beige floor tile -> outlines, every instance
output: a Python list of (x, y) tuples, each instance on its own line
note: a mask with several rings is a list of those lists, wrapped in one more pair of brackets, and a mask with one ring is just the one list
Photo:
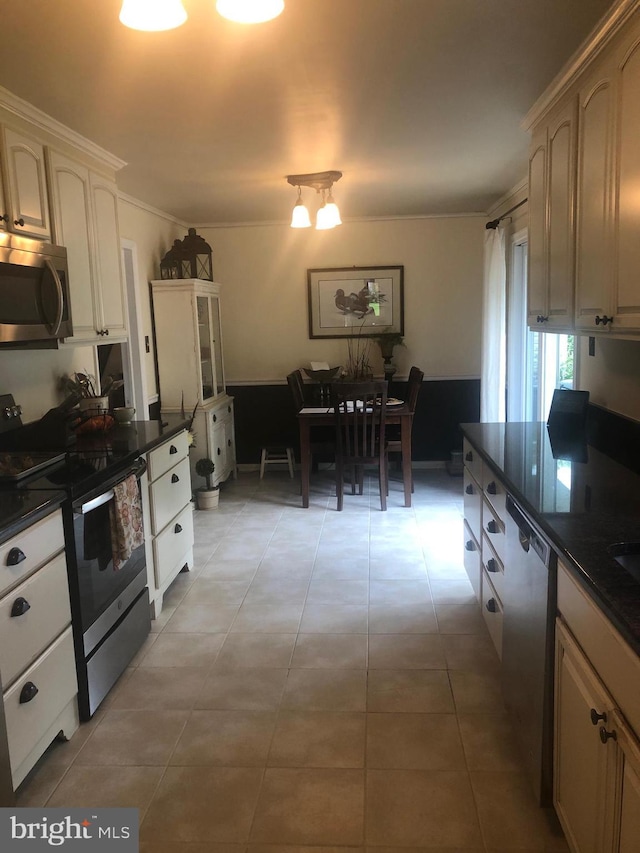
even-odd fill
[(505, 708), (502, 696), (500, 678), (498, 673), (489, 673), (458, 670), (449, 670), (449, 676), (457, 714), (494, 713), (492, 712), (503, 713)]
[(37, 807), (43, 807), (46, 803), (62, 780), (68, 769), (68, 765), (51, 763), (48, 759), (49, 757), (46, 753), (22, 782), (15, 794), (15, 803), (18, 808)]
[(477, 604), (477, 600), (467, 577), (458, 577), (454, 579), (449, 578), (445, 579), (431, 576), (430, 579), (430, 585), (432, 597), (435, 604)]
[(366, 840), (368, 844), (425, 847), (482, 847), (482, 840), (468, 774), (463, 772), (413, 770), (367, 770), (367, 801)]
[(441, 670), (372, 670), (368, 673), (367, 696), (367, 711), (374, 712), (430, 713), (437, 714), (453, 713), (455, 709), (447, 671)]
[(456, 716), (451, 714), (369, 713), (367, 721), (367, 768), (376, 768), (436, 770), (465, 770), (466, 766)]
[(476, 673), (499, 674), (500, 668), (500, 662), (492, 642), (488, 635), (474, 635), (453, 634), (449, 635), (442, 635), (442, 641), (448, 670), (464, 670)]
[(382, 580), (416, 580), (423, 581), (427, 580), (427, 576), (425, 563), (420, 554), (412, 558), (403, 560), (397, 559), (389, 560), (377, 558), (372, 558), (370, 562), (370, 575), (371, 579)]
[(303, 609), (303, 604), (248, 604), (244, 603), (240, 608), (231, 628), (231, 633), (297, 633)]
[(366, 580), (343, 580), (338, 583), (331, 578), (312, 578), (307, 597), (307, 604), (324, 605), (342, 604), (347, 605), (368, 605), (369, 585)]
[(124, 685), (119, 689), (109, 707), (116, 710), (139, 709), (188, 710), (192, 708), (203, 687), (208, 671), (208, 667), (138, 667), (131, 674)]
[(481, 634), (486, 635), (487, 629), (479, 607), (477, 604), (436, 604), (436, 612), (439, 631), (444, 634)]
[(159, 632), (157, 633), (150, 633), (147, 637), (137, 653), (130, 662), (128, 668), (132, 668), (138, 666), (149, 651), (159, 636)]
[[(353, 557), (346, 554), (339, 554), (335, 556), (329, 556), (324, 552), (319, 552), (316, 558), (313, 569), (313, 580), (321, 579), (337, 581), (349, 580), (356, 581), (369, 581), (369, 561), (366, 552), (369, 548), (362, 546)], [(363, 549), (366, 556), (361, 556)]]
[(229, 631), (240, 606), (215, 606), (208, 602), (184, 601), (181, 605), (176, 609), (162, 630), (166, 632), (191, 633), (220, 633)]
[(192, 585), (184, 599), (184, 603), (205, 603), (219, 607), (239, 607), (243, 600), (250, 586), (249, 581), (221, 581), (209, 578), (199, 577)]
[(293, 668), (366, 669), (367, 663), (367, 636), (363, 634), (300, 634), (297, 639), (291, 663)]
[(252, 668), (285, 668), (289, 666), (297, 634), (239, 634), (229, 634), (222, 647), (214, 665), (214, 669), (245, 667)]
[(266, 770), (250, 836), (252, 842), (275, 842), (283, 844), (340, 845), (357, 845), (362, 843), (364, 820), (364, 771), (351, 769), (273, 769)]
[(202, 709), (275, 710), (279, 707), (284, 690), (288, 672), (288, 669), (263, 669), (240, 668), (225, 670), (214, 670), (209, 673), (201, 687), (200, 694), (195, 704), (195, 708)]
[(170, 633), (164, 632), (157, 637), (156, 641), (141, 661), (140, 667), (208, 667), (212, 665), (225, 639), (226, 634)]
[(371, 579), (370, 584), (370, 591), (369, 602), (371, 606), (380, 605), (390, 607), (411, 607), (416, 604), (431, 604), (432, 599), (429, 584), (425, 576), (425, 580), (401, 580)]
[(463, 744), (469, 770), (482, 771), (500, 770), (505, 771), (523, 771), (523, 763), (510, 719), (507, 714), (493, 713), (489, 714), (458, 714), (458, 720)]
[(244, 604), (267, 606), (271, 605), (294, 604), (300, 605), (304, 604), (309, 583), (307, 577), (300, 578), (290, 577), (285, 582), (280, 578), (263, 578), (259, 573), (251, 584), (244, 600)]
[(379, 605), (371, 605), (369, 609), (369, 633), (374, 634), (395, 634), (416, 633), (425, 634), (438, 632), (438, 625), (433, 605), (429, 603), (424, 602), (419, 604), (399, 606)]
[(242, 843), (248, 839), (263, 772), (258, 768), (203, 767), (168, 767), (141, 826), (141, 841), (154, 845), (160, 841), (166, 844), (177, 842), (225, 842)]
[(268, 765), (276, 767), (330, 767), (353, 768), (364, 767), (365, 741), (365, 714), (343, 712), (337, 713), (314, 711), (282, 711), (279, 716), (269, 755)]
[(471, 772), (471, 780), (476, 800), (479, 818), (487, 847), (539, 851), (544, 851), (546, 846), (557, 836), (557, 821), (552, 811), (539, 808), (535, 800), (528, 777), (524, 773), (512, 772)]
[(157, 618), (151, 621), (151, 629), (150, 627), (151, 634), (159, 633), (163, 630), (175, 611), (175, 606), (167, 606), (163, 606), (163, 607)]
[(367, 633), (368, 617), (368, 609), (366, 605), (321, 605), (307, 604), (304, 609), (299, 631), (303, 633), (316, 633), (331, 634), (348, 633), (352, 634), (359, 633)]
[(275, 712), (259, 711), (225, 710), (197, 710), (192, 712), (183, 730), (170, 760), (170, 765), (220, 765), (242, 767), (265, 765), (276, 720)]
[(204, 580), (207, 579), (218, 581), (236, 581), (248, 584), (253, 580), (259, 564), (259, 558), (247, 559), (219, 559), (215, 554), (205, 565), (201, 571), (199, 577)]
[(319, 670), (293, 669), (289, 672), (281, 707), (288, 709), (343, 711), (366, 711), (366, 687), (367, 675), (364, 670), (317, 669)]
[(76, 758), (75, 765), (133, 765), (137, 766), (158, 765), (166, 765), (188, 718), (188, 712), (175, 710), (146, 710), (109, 710), (103, 718)]
[(371, 634), (369, 640), (369, 669), (444, 669), (446, 665), (440, 636), (436, 634)]
[(83, 766), (75, 764), (68, 771), (63, 779), (47, 802), (47, 807), (82, 808), (99, 808), (128, 807), (138, 808), (142, 817), (156, 790), (164, 772), (164, 767)]

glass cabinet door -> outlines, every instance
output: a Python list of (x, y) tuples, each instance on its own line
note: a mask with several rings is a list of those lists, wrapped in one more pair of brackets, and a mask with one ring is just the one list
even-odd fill
[(211, 304), (212, 331), (214, 355), (214, 365), (215, 391), (216, 395), (224, 392), (225, 388), (223, 368), (222, 349), (222, 343), (219, 300), (213, 297)]
[(204, 402), (217, 394), (215, 382), (215, 368), (214, 363), (215, 355), (213, 341), (210, 308), (210, 298), (203, 296), (196, 296), (200, 369), (202, 388), (202, 401)]

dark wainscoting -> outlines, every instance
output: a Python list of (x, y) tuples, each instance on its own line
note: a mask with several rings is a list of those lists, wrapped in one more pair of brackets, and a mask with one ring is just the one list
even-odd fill
[[(480, 409), (480, 379), (466, 380), (425, 381), (419, 396), (413, 429), (413, 460), (418, 461), (449, 461), (451, 451), (462, 450), (462, 434), (458, 424), (478, 421)], [(299, 459), (298, 427), (290, 391), (287, 385), (275, 385), (235, 386), (231, 385), (227, 387), (227, 394), (234, 396), (236, 455), (238, 464), (255, 464), (259, 462), (262, 447), (268, 445), (293, 446)], [(388, 395), (403, 398), (406, 391), (406, 382), (393, 382)]]

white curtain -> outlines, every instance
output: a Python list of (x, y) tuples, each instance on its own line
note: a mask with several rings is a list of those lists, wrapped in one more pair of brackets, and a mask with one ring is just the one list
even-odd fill
[(483, 308), (482, 357), (481, 384), (481, 413), (480, 418), (482, 422), (501, 422), (505, 420), (506, 358), (506, 261), (504, 229), (499, 226), (494, 229), (487, 229), (485, 238)]

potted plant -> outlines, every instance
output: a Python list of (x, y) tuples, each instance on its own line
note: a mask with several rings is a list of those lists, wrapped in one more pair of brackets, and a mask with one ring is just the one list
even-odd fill
[(209, 458), (205, 457), (198, 460), (195, 466), (195, 470), (198, 475), (205, 478), (206, 486), (195, 489), (196, 500), (198, 509), (203, 510), (211, 510), (217, 508), (219, 500), (219, 486), (213, 486), (212, 482), (212, 478), (215, 468), (214, 462)]
[(397, 369), (392, 363), (393, 351), (395, 347), (403, 344), (403, 336), (397, 332), (387, 332), (375, 336), (374, 339), (378, 344), (384, 362), (383, 369), (386, 377), (389, 381)]

